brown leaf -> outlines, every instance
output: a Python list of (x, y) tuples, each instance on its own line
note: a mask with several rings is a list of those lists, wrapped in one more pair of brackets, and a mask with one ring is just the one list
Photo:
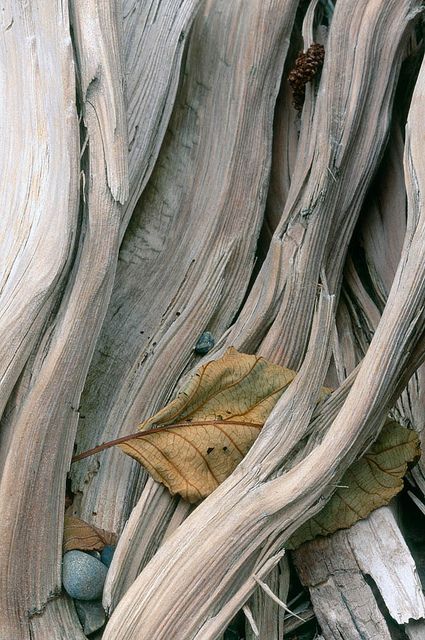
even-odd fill
[(210, 494), (221, 482), (229, 476), (248, 451), (278, 399), (295, 376), (294, 372), (269, 362), (261, 357), (239, 353), (231, 347), (222, 358), (209, 362), (198, 369), (173, 401), (155, 415), (142, 423), (140, 430), (147, 433), (142, 437), (119, 445), (123, 451), (140, 462), (156, 480), (165, 484), (173, 495), (178, 493), (190, 502), (196, 502)]
[(100, 551), (106, 546), (116, 544), (117, 540), (117, 535), (94, 526), (75, 516), (65, 515), (64, 525), (63, 548), (64, 552), (76, 549), (84, 551), (89, 551), (93, 550)]
[(403, 487), (403, 480), (408, 464), (418, 459), (420, 455), (420, 447), (418, 435), (413, 431), (403, 427), (395, 422), (389, 421), (384, 426), (379, 436), (364, 456), (350, 466), (340, 481), (340, 486), (326, 505), (318, 514), (309, 520), (296, 531), (287, 543), (288, 548), (295, 548), (319, 535), (326, 536), (340, 529), (348, 528), (359, 520), (367, 517), (370, 512), (388, 503)]

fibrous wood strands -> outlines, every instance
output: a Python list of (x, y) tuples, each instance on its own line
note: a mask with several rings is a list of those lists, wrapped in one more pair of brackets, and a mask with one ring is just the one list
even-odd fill
[[(392, 408), (407, 425), (420, 430), (423, 415), (424, 373), (425, 230), (423, 137), (425, 70), (420, 67), (423, 43), (420, 0), (251, 0), (190, 0), (23, 2), (9, 0), (2, 11), (1, 59), (2, 195), (0, 245), (0, 446), (0, 639), (33, 640), (84, 638), (72, 601), (61, 590), (61, 562), (65, 485), (74, 446), (80, 451), (133, 432), (140, 422), (160, 411), (199, 360), (192, 347), (206, 328), (217, 337), (208, 361), (221, 357), (229, 346), (299, 372), (270, 415), (256, 442), (231, 476), (195, 509), (167, 492), (121, 452), (111, 448), (72, 466), (73, 513), (99, 529), (117, 534), (119, 542), (104, 590), (104, 605), (111, 614), (103, 639), (209, 640), (220, 636), (235, 613), (254, 595), (248, 610), (263, 640), (282, 637), (282, 618), (255, 590), (266, 580), (283, 598), (288, 586), (288, 566), (282, 558), (286, 540), (326, 502), (349, 465), (373, 442)], [(292, 108), (288, 77), (298, 53), (315, 43), (324, 46), (324, 68), (307, 82), (301, 115)], [(386, 178), (392, 186), (375, 205), (384, 215), (365, 215)], [(315, 548), (311, 547), (309, 571), (297, 560), (306, 582), (313, 583)], [(316, 409), (318, 393), (325, 383), (337, 390)], [(321, 599), (322, 631), (326, 639), (334, 637)], [(406, 597), (404, 620), (421, 616), (421, 601), (409, 610)], [(388, 140), (393, 173), (381, 163)], [(419, 487), (424, 486), (421, 461), (414, 475)], [(396, 93), (401, 69), (405, 91)]]

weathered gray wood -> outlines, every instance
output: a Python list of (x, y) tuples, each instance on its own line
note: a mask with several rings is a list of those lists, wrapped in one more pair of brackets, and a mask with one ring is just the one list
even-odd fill
[[(346, 250), (361, 207), (366, 188), (371, 180), (387, 136), (392, 93), (386, 90), (396, 80), (402, 56), (396, 43), (402, 39), (404, 30), (412, 17), (413, 5), (398, 3), (397, 9), (388, 2), (385, 7), (374, 1), (368, 4), (368, 25), (358, 33), (356, 44), (351, 40), (356, 37), (352, 29), (347, 34), (346, 25), (361, 24), (365, 13), (360, 3), (337, 4), (330, 31), (318, 99), (314, 113), (314, 125), (303, 153), (299, 152), (294, 176), (281, 224), (276, 231), (266, 260), (248, 299), (227, 340), (243, 351), (258, 350), (262, 355), (273, 354), (273, 358), (297, 369), (303, 355), (320, 269), (324, 266), (331, 292), (337, 291)], [(364, 76), (362, 71), (370, 65), (380, 68), (379, 76)], [(387, 33), (378, 52), (373, 43), (382, 29)], [(384, 40), (388, 40), (388, 51), (384, 53)], [(400, 11), (399, 17), (393, 18), (392, 11)], [(364, 155), (364, 162), (358, 163), (359, 154)], [(304, 329), (300, 329), (300, 318)]]
[[(301, 156), (307, 151), (313, 118), (315, 102), (315, 92), (314, 83), (308, 83), (304, 105), (301, 118), (293, 106), (292, 90), (288, 80), (290, 67), (287, 59), (275, 111), (273, 137), (272, 162), (269, 189), (260, 245), (260, 252), (264, 243), (268, 246), (279, 223), (284, 224), (283, 215), (289, 215), (290, 208), (285, 207), (296, 165), (297, 153)], [(266, 598), (262, 589), (258, 588), (248, 602), (258, 626), (260, 639), (269, 640), (282, 638), (284, 612), (272, 599)], [(303, 22), (302, 35), (296, 40), (296, 34), (292, 33), (291, 38), (293, 47), (290, 63), (293, 64), (293, 56), (298, 54), (300, 49), (307, 50), (312, 43), (319, 40), (314, 27), (317, 16), (318, 0), (313, 0), (308, 7)], [(289, 585), (289, 565), (282, 574), (282, 562), (269, 573), (267, 584), (285, 593), (283, 599), (286, 603), (287, 589)], [(248, 638), (254, 637), (251, 627), (247, 622), (246, 633)], [(302, 122), (302, 136), (300, 144), (297, 143)]]
[(362, 214), (359, 232), (362, 245), (364, 249), (365, 257), (377, 297), (380, 298), (381, 308), (385, 305), (399, 261), (406, 228), (406, 193), (403, 170), (403, 161), (404, 145), (401, 126), (395, 112), (387, 149), (380, 167), (377, 178), (374, 182), (373, 190), (368, 197), (367, 205)]
[[(283, 545), (287, 536), (319, 507), (331, 492), (331, 486), (363, 448), (378, 432), (389, 408), (394, 402), (406, 377), (407, 354), (413, 350), (424, 330), (422, 313), (425, 294), (425, 218), (423, 204), (425, 170), (419, 133), (425, 110), (425, 65), (421, 71), (413, 98), (407, 129), (405, 162), (409, 209), (408, 231), (401, 259), (382, 318), (347, 399), (321, 444), (294, 468), (280, 476), (276, 476), (292, 446), (306, 430), (311, 416), (311, 401), (318, 388), (322, 365), (327, 361), (315, 342), (297, 378), (278, 403), (257, 440), (241, 465), (179, 528), (160, 549), (121, 601), (107, 626), (104, 638), (113, 638), (118, 632), (123, 639), (146, 636), (167, 637), (173, 629), (183, 637), (214, 638), (222, 629), (227, 619), (215, 617), (210, 605), (219, 606), (219, 593), (225, 604), (230, 589), (233, 593), (249, 582), (256, 555), (264, 542), (272, 535), (273, 542), (262, 559)], [(387, 2), (384, 6), (402, 14), (408, 20), (415, 5)], [(197, 596), (203, 579), (213, 595), (211, 602)], [(214, 529), (215, 546), (211, 549), (211, 539), (205, 541), (205, 532)], [(384, 9), (383, 3), (368, 3), (368, 11)], [(236, 538), (238, 542), (238, 561), (232, 553), (232, 541)], [(177, 586), (182, 595), (176, 603), (172, 595)], [(347, 5), (342, 2), (337, 5), (333, 26), (340, 6), (342, 11)], [(311, 356), (315, 362), (314, 372), (308, 363)], [(323, 330), (329, 337), (329, 324)], [(379, 21), (379, 28), (384, 27), (385, 21)]]
[[(135, 428), (141, 418), (154, 411), (166, 401), (186, 366), (195, 362), (193, 347), (204, 327), (219, 335), (228, 327), (242, 301), (254, 260), (255, 248), (264, 209), (269, 170), (273, 111), (297, 2), (231, 3), (221, 1), (207, 3), (196, 19), (187, 55), (186, 69), (167, 136), (155, 170), (122, 247), (114, 294), (99, 346), (99, 354), (87, 382), (88, 395), (83, 399), (82, 412), (91, 430), (83, 430), (79, 447), (84, 449)], [(99, 470), (91, 460), (73, 471), (76, 489), (83, 491), (82, 514), (105, 528), (121, 528), (131, 505), (135, 465), (118, 451), (102, 454)], [(159, 250), (148, 247), (138, 260), (137, 224), (149, 240), (150, 224), (156, 224), (159, 209), (163, 228)], [(140, 548), (151, 551), (153, 546), (139, 539)], [(139, 278), (143, 263), (146, 269), (144, 279)], [(273, 11), (277, 20), (269, 19)]]
[[(148, 187), (141, 225), (155, 202), (166, 193), (171, 204), (176, 198), (175, 182), (191, 185), (186, 194), (177, 193), (176, 220), (172, 224), (166, 246), (153, 265), (155, 272), (151, 283), (140, 282), (137, 262), (119, 268), (117, 294), (121, 293), (130, 279), (132, 291), (127, 304), (140, 289), (140, 307), (145, 312), (135, 327), (126, 331), (130, 352), (126, 362), (121, 360), (122, 350), (116, 353), (120, 358), (114, 375), (126, 366), (131, 393), (137, 394), (132, 408), (122, 421), (119, 402), (129, 403), (128, 385), (117, 389), (119, 396), (106, 399), (108, 412), (111, 399), (115, 404), (100, 428), (132, 430), (140, 418), (156, 410), (168, 397), (174, 384), (188, 362), (195, 362), (191, 353), (198, 334), (205, 325), (219, 335), (227, 328), (240, 303), (252, 265), (256, 238), (262, 218), (270, 158), (272, 113), (297, 2), (286, 4), (283, 13), (281, 3), (208, 2), (194, 24), (193, 43), (188, 52), (186, 76), (170, 126), (174, 133), (161, 152), (159, 164)], [(114, 517), (125, 515), (122, 504), (115, 497), (118, 485), (124, 495), (132, 478), (122, 473), (131, 463), (116, 452), (107, 456), (88, 493), (85, 512), (88, 516), (93, 499), (103, 503), (97, 519), (104, 527), (111, 523), (109, 511), (115, 510)], [(145, 555), (139, 560), (145, 565), (162, 539), (167, 520), (158, 516), (158, 529), (148, 531), (144, 512), (137, 510), (130, 519), (140, 518), (140, 525), (130, 524), (139, 531), (137, 543)], [(118, 573), (110, 578), (127, 585), (126, 572), (133, 576), (135, 566), (129, 547)], [(122, 594), (107, 578), (104, 604), (112, 608)], [(180, 245), (183, 227), (190, 229), (191, 249)], [(160, 487), (162, 509), (170, 515), (169, 499)], [(139, 326), (150, 339), (140, 342)], [(152, 496), (152, 481), (149, 481), (144, 494)], [(122, 322), (109, 329), (122, 334)], [(236, 192), (234, 186), (235, 166), (239, 167)], [(108, 457), (113, 460), (114, 478), (108, 465)], [(241, 167), (247, 164), (255, 171), (246, 173)], [(110, 431), (96, 440), (112, 438)], [(269, 20), (272, 10), (280, 20)], [(156, 302), (148, 310), (145, 304), (150, 300)], [(245, 245), (245, 254), (240, 253), (241, 242)], [(143, 368), (136, 368), (142, 357)], [(127, 255), (125, 242), (121, 254)], [(107, 501), (96, 496), (109, 495)], [(268, 100), (264, 102), (265, 85)], [(176, 316), (185, 307), (186, 313)], [(123, 300), (117, 296), (116, 305)], [(128, 321), (134, 324), (134, 315)]]
[(390, 631), (373, 593), (364, 576), (370, 576), (380, 593), (387, 609), (392, 618), (400, 624), (423, 618), (425, 614), (425, 600), (414, 562), (390, 508), (384, 507), (372, 513), (366, 520), (360, 521), (348, 530), (339, 532), (325, 539), (321, 538), (301, 546), (293, 555), (303, 584), (309, 587), (315, 611), (325, 637), (352, 640), (391, 638)]
[[(120, 235), (124, 230), (133, 206), (152, 170), (158, 150), (164, 136), (176, 91), (184, 42), (199, 3), (193, 0), (139, 3), (128, 0), (124, 5), (124, 42), (128, 103), (130, 198), (124, 209)], [(122, 250), (109, 309), (88, 374), (85, 389), (82, 396), (78, 441), (81, 448), (85, 449), (118, 434), (126, 412), (131, 403), (128, 387), (139, 368), (139, 363), (147, 347), (149, 328), (145, 322), (146, 309), (151, 307), (157, 293), (146, 287), (153, 271), (143, 271), (151, 258), (156, 258), (158, 242), (150, 240), (158, 223), (156, 207), (149, 213), (145, 208), (142, 216), (143, 239), (140, 247), (140, 233), (130, 231), (132, 246), (129, 251), (127, 239)], [(98, 477), (98, 460), (92, 459), (72, 468), (74, 489), (84, 492), (83, 512), (88, 519), (102, 521), (105, 529), (122, 528), (135, 498), (130, 482), (124, 483), (123, 468), (131, 479), (139, 467), (123, 456), (118, 455), (119, 466), (108, 463), (101, 468)], [(115, 499), (101, 497), (101, 489), (97, 487), (101, 481), (109, 483)], [(114, 506), (117, 512), (107, 523), (102, 517), (102, 509), (107, 507), (109, 515), (114, 513)], [(162, 312), (155, 307), (152, 310), (153, 321), (158, 323)], [(141, 298), (139, 307), (135, 302), (136, 293), (133, 288), (140, 289)], [(109, 416), (115, 407), (117, 415)], [(127, 370), (128, 380), (123, 379)], [(173, 211), (174, 203), (168, 206)], [(168, 228), (164, 225), (164, 236)], [(145, 332), (144, 340), (140, 330)], [(143, 329), (137, 325), (141, 322)]]
[[(137, 208), (122, 248), (113, 297), (87, 381), (79, 443), (82, 449), (130, 429), (167, 400), (178, 380), (195, 362), (191, 350), (199, 332), (209, 327), (222, 339), (218, 349), (232, 342), (294, 366), (303, 360), (317, 282), (338, 295), (345, 253), (366, 188), (383, 147), (394, 86), (400, 62), (402, 33), (419, 7), (419, 0), (339, 2), (318, 97), (310, 84), (301, 120), (301, 138), (296, 145), (294, 122), (276, 119), (276, 131), (293, 139), (292, 155), (279, 160), (287, 169), (269, 211), (272, 229), (279, 224), (265, 265), (233, 331), (227, 332), (248, 287), (263, 210), (271, 156), (271, 117), (297, 2), (234, 2), (206, 0), (189, 45), (175, 111), (164, 141), (177, 84), (186, 37), (200, 0), (124, 0), (125, 55), (127, 62), (128, 111), (124, 111), (119, 2), (70, 1), (82, 113), (81, 209), (78, 213), (78, 133), (68, 7), (8, 1), (1, 16), (2, 64), (17, 73), (2, 75), (5, 122), (0, 164), (6, 177), (0, 249), (0, 334), (3, 346), (0, 373), (1, 444), (0, 523), (0, 637), (39, 640), (83, 637), (70, 601), (59, 594), (64, 481), (74, 440), (80, 395), (110, 296), (121, 238), (164, 142), (154, 174)], [(235, 475), (183, 523), (191, 509), (150, 480), (124, 531), (106, 584), (105, 601), (112, 609), (128, 589), (106, 632), (109, 638), (171, 637), (177, 631), (181, 638), (207, 640), (220, 634), (233, 613), (253, 594), (259, 577), (277, 589), (277, 567), (287, 535), (326, 500), (343, 469), (375, 436), (388, 408), (424, 356), (424, 292), (423, 142), (408, 137), (405, 158), (410, 210), (405, 247), (387, 307), (383, 312), (400, 253), (404, 221), (388, 226), (375, 215), (364, 237), (365, 254), (379, 294), (376, 306), (350, 258), (346, 260), (345, 285), (337, 322), (341, 334), (333, 339), (332, 298), (325, 293), (313, 328), (312, 347), (295, 384), (273, 413), (259, 440)], [(120, 454), (104, 454), (80, 466), (74, 472), (75, 508), (88, 519), (119, 531), (146, 478)], [(364, 531), (350, 542), (363, 569), (372, 563), (375, 579), (395, 618), (402, 622), (424, 613), (416, 581), (411, 558), (405, 548), (397, 573), (372, 546), (379, 533)], [(424, 366), (413, 377), (397, 406), (402, 419), (418, 428), (424, 425)], [(282, 628), (274, 606), (257, 592), (251, 606), (263, 638), (280, 638)], [(325, 375), (332, 341), (335, 361), (328, 377), (341, 382), (365, 352), (365, 361), (316, 412), (314, 402)], [(388, 210), (403, 206), (399, 137), (392, 187), (398, 192), (392, 203), (388, 184), (384, 189)], [(417, 138), (425, 111), (423, 74), (415, 92), (410, 122)], [(399, 555), (404, 541), (386, 520), (379, 531), (395, 542), (390, 553)], [(303, 31), (306, 47), (311, 41), (315, 0), (311, 1)], [(422, 622), (405, 624), (408, 637), (418, 637)], [(348, 625), (359, 614), (354, 600)], [(163, 548), (137, 578), (162, 542)], [(130, 198), (126, 176), (129, 152)], [(324, 628), (331, 625), (322, 606)], [(381, 75), (363, 73), (377, 66)], [(132, 135), (127, 147), (126, 120)]]
[[(78, 209), (78, 127), (75, 100), (75, 77), (67, 13), (60, 2), (54, 0), (48, 8), (44, 2), (21, 3), (9, 1), (4, 3), (1, 14), (1, 113), (1, 140), (0, 166), (2, 178), (0, 229), (0, 416), (33, 347), (39, 339), (48, 318), (58, 300), (58, 293), (69, 270), (76, 233)], [(1, 448), (4, 456), (7, 446), (3, 430), (1, 437)]]
[[(78, 248), (75, 254), (73, 269), (64, 288), (58, 290), (60, 304), (46, 329), (31, 363), (33, 376), (8, 418), (8, 449), (0, 486), (0, 534), (2, 542), (0, 553), (1, 601), (0, 635), (4, 637), (35, 640), (49, 637), (53, 625), (55, 638), (81, 637), (75, 617), (70, 615), (65, 601), (60, 599), (53, 605), (49, 605), (61, 592), (61, 567), (65, 480), (73, 447), (77, 423), (77, 410), (82, 387), (109, 298), (116, 266), (122, 205), (128, 194), (126, 128), (115, 1), (99, 4), (90, 0), (71, 4), (71, 18), (79, 69), (80, 99), (88, 138), (84, 209), (78, 232)], [(46, 19), (49, 30), (45, 42), (57, 42), (57, 49), (35, 60), (37, 71), (49, 76), (50, 83), (57, 56), (69, 74), (69, 33), (63, 5), (44, 9), (46, 16), (35, 3), (30, 11), (38, 11), (35, 22), (39, 29)], [(53, 229), (59, 212), (48, 207), (41, 211), (46, 226)], [(55, 182), (60, 186), (62, 181), (61, 168), (59, 164), (51, 166)], [(21, 15), (17, 6), (18, 25), (25, 17), (31, 25), (32, 14)], [(73, 111), (73, 102), (63, 105), (63, 112)], [(31, 42), (40, 44), (44, 37), (42, 31)], [(38, 87), (37, 96), (51, 93)], [(52, 35), (58, 30), (62, 37), (58, 40)], [(41, 262), (42, 254), (38, 254), (37, 263)]]
[(371, 589), (365, 580), (352, 551), (345, 530), (335, 533), (331, 551), (328, 554), (329, 539), (323, 538), (310, 547), (306, 542), (294, 555), (297, 568), (303, 583), (309, 586), (312, 601), (317, 618), (326, 640), (392, 640), (384, 617), (376, 602)]
[[(30, 638), (47, 638), (51, 640), (80, 640), (84, 640), (86, 637), (81, 629), (81, 624), (78, 618), (73, 601), (65, 594), (56, 596), (47, 602), (41, 614), (32, 616), (29, 621), (30, 634)], [(19, 639), (24, 636), (19, 636)]]
[[(183, 599), (173, 603), (173, 608), (183, 605), (186, 611), (183, 617), (173, 615), (174, 633), (184, 638), (215, 638), (231, 619), (235, 612), (256, 588), (255, 575), (261, 576), (270, 561), (268, 571), (276, 564), (273, 560), (280, 544), (278, 539), (261, 551), (261, 547), (271, 530), (267, 514), (275, 510), (268, 501), (281, 494), (281, 488), (272, 490), (273, 480), (265, 489), (259, 476), (260, 468), (256, 462), (252, 467), (247, 456), (235, 473), (195, 510), (160, 549), (119, 603), (105, 631), (106, 638), (133, 633), (127, 625), (131, 618), (130, 627), (143, 637), (149, 637), (154, 632), (144, 610), (143, 624), (139, 616), (145, 597), (149, 597), (150, 589), (145, 582), (143, 586), (144, 596), (139, 591), (139, 583), (149, 574), (148, 582), (155, 590), (155, 581), (163, 574), (156, 571), (155, 564), (168, 556), (167, 547), (173, 546), (173, 565), (179, 576), (173, 576), (171, 566), (166, 569), (171, 584), (182, 586)], [(314, 328), (313, 347), (303, 367), (302, 379), (307, 381), (307, 388), (301, 389), (295, 381), (285, 395), (294, 420), (299, 419), (303, 425), (308, 425), (328, 362), (328, 342), (325, 337), (332, 318), (332, 300), (323, 297)], [(185, 572), (188, 552), (196, 565), (205, 554), (206, 534), (208, 530), (214, 530), (214, 551), (197, 577), (191, 571)], [(203, 579), (207, 579), (211, 591), (214, 595), (214, 611), (209, 605), (203, 594), (202, 603), (194, 594), (193, 590)], [(157, 637), (166, 637), (171, 620), (167, 614), (158, 628), (158, 617), (155, 624)], [(224, 504), (232, 513), (232, 534), (225, 524), (226, 518)], [(273, 464), (270, 459), (270, 468), (266, 462), (260, 472), (269, 478)], [(160, 588), (166, 600), (170, 598), (165, 584)], [(300, 400), (294, 412), (293, 393)], [(256, 491), (245, 492), (251, 483), (255, 483)], [(240, 488), (236, 491), (228, 490), (234, 481)], [(233, 528), (239, 522), (245, 534)], [(132, 600), (136, 591), (138, 604)], [(207, 568), (213, 569), (206, 578)], [(237, 545), (231, 544), (231, 540), (238, 540)], [(250, 541), (255, 540), (254, 547), (250, 547)], [(131, 601), (131, 606), (127, 611), (127, 603)], [(211, 538), (208, 543), (212, 552)], [(261, 514), (254, 515), (258, 508)]]
[(370, 576), (374, 581), (384, 601), (390, 615), (400, 624), (406, 624), (411, 619), (425, 618), (425, 599), (414, 561), (397, 523), (392, 510), (388, 507), (384, 507), (372, 513), (366, 520), (360, 521), (347, 532), (348, 540), (362, 572)]
[[(406, 228), (405, 181), (401, 172), (403, 147), (398, 122), (393, 127), (388, 147), (371, 195), (363, 212), (358, 233), (362, 240), (371, 280), (375, 288), (375, 298), (385, 305), (399, 260)], [(364, 573), (373, 573), (372, 560), (379, 569), (375, 571), (377, 586), (392, 616), (400, 623), (422, 616), (422, 610), (417, 608), (415, 600), (415, 588), (420, 602), (422, 594), (414, 569), (414, 562), (395, 523), (388, 510), (384, 509), (371, 515), (370, 519), (353, 527), (347, 534), (351, 548), (361, 559), (361, 552), (370, 554), (363, 562)], [(348, 256), (345, 267), (343, 288), (349, 308), (349, 315), (344, 300), (340, 301), (338, 315), (339, 336), (340, 341), (334, 354), (335, 361), (341, 358), (342, 379), (349, 373), (365, 354), (380, 320), (380, 313), (360, 279), (352, 260)], [(330, 536), (325, 547), (318, 541), (312, 541), (309, 546), (308, 573), (313, 576), (317, 564), (319, 569), (327, 563), (330, 583), (333, 579), (334, 597), (342, 603), (350, 598), (351, 592), (346, 593), (341, 584), (336, 588), (337, 576), (332, 576), (332, 558), (340, 553), (340, 537)], [(334, 628), (335, 624), (340, 628), (342, 624), (352, 628), (351, 636), (360, 638), (355, 626), (355, 601), (343, 606), (336, 617), (333, 600), (329, 603), (324, 589), (318, 593), (313, 585), (315, 609), (324, 628)], [(399, 417), (406, 423), (420, 430), (424, 422), (421, 413), (425, 410), (420, 399), (423, 392), (418, 380), (422, 367), (414, 375), (401, 397), (409, 398), (410, 402), (399, 403)], [(363, 597), (375, 598), (363, 584), (359, 590), (365, 589)], [(372, 626), (369, 635), (373, 638), (375, 632)], [(398, 575), (398, 570), (404, 568), (403, 576)], [(406, 592), (412, 581), (416, 585)]]
[[(285, 611), (259, 586), (253, 594), (248, 602), (258, 629), (259, 635), (255, 635), (248, 620), (245, 625), (246, 640), (255, 640), (256, 637), (262, 640), (281, 640), (283, 636)], [(289, 584), (290, 572), (286, 555), (279, 564), (272, 570), (264, 581), (281, 601), (286, 603), (289, 589)]]
[(150, 0), (142, 2), (138, 0), (124, 0), (122, 9), (123, 13), (123, 61), (125, 70), (129, 148), (129, 197), (125, 205), (121, 231), (123, 235), (138, 200), (150, 176), (157, 158), (169, 121), (177, 89), (182, 56), (192, 22), (201, 3), (200, 0)]
[[(275, 273), (274, 269), (281, 270), (277, 266), (277, 261), (273, 262), (273, 259), (270, 257), (269, 263), (273, 273), (269, 274), (270, 276), (267, 281), (267, 285), (260, 279), (260, 281), (264, 283), (258, 286), (264, 290), (260, 297), (260, 300), (263, 294), (271, 300), (275, 299), (274, 308), (276, 308), (279, 300), (279, 290), (274, 289), (273, 280)], [(372, 99), (372, 97), (368, 97), (367, 90), (372, 92), (372, 88), (367, 86), (364, 89), (362, 86), (363, 93), (360, 93), (354, 97), (352, 97), (350, 91), (356, 91), (352, 86), (348, 87), (344, 86), (344, 90), (349, 91), (349, 96), (344, 99), (355, 102), (357, 104), (367, 102)], [(356, 163), (356, 167), (351, 168), (355, 176), (349, 175), (349, 179), (347, 176), (347, 185), (341, 188), (341, 192), (346, 198), (347, 189), (356, 189), (353, 185), (356, 180), (363, 183), (367, 178), (361, 178), (358, 169), (358, 163)], [(347, 48), (345, 25), (350, 18), (343, 14), (341, 14), (341, 22), (344, 26), (340, 30), (344, 32), (344, 37), (340, 36), (335, 36), (336, 41), (339, 42), (338, 37), (342, 38), (340, 45), (345, 52)], [(257, 306), (258, 299), (255, 304), (255, 311), (257, 322), (261, 324), (261, 326), (266, 326), (268, 321), (264, 316), (261, 305)], [(332, 68), (329, 73), (334, 74), (329, 82), (332, 88), (332, 91), (335, 91), (336, 78), (345, 73), (345, 71), (339, 71)], [(375, 13), (376, 22), (370, 23), (368, 26), (371, 34), (375, 28), (379, 30), (386, 21), (379, 21), (378, 16), (379, 12)], [(369, 115), (372, 119), (370, 122), (367, 118), (364, 125), (365, 129), (375, 126), (375, 120), (374, 111), (371, 107)], [(279, 356), (273, 350), (271, 340), (267, 351), (264, 347), (264, 354), (274, 358)], [(250, 330), (246, 329), (248, 333), (245, 332), (246, 327), (242, 324), (241, 326), (237, 321), (235, 331), (239, 328), (241, 331), (241, 336), (247, 336)], [(317, 160), (318, 170), (322, 172), (323, 166), (326, 164), (325, 159), (321, 158)], [(145, 538), (141, 538), (140, 543), (143, 548), (149, 547), (149, 540)], [(380, 130), (380, 134), (376, 136), (374, 134), (374, 144), (376, 141), (376, 137), (380, 135), (382, 140), (384, 139), (386, 129), (384, 126), (384, 130)], [(276, 334), (274, 339), (276, 345), (280, 345), (282, 343), (280, 334)], [(376, 99), (376, 95), (379, 95), (379, 91), (385, 92), (383, 85), (378, 92), (373, 89), (373, 99)], [(272, 244), (271, 251), (271, 255), (276, 255), (276, 251), (278, 251), (276, 244)], [(400, 29), (399, 34), (400, 38), (404, 29), (399, 24), (400, 21), (398, 19), (392, 22), (397, 23)], [(394, 72), (393, 65), (386, 66), (388, 73), (391, 74)], [(312, 178), (311, 183), (311, 190), (316, 190), (315, 178)], [(324, 215), (325, 218), (328, 214), (323, 213), (323, 216), (318, 216), (317, 220), (317, 224), (321, 223)], [(228, 343), (235, 342), (234, 337), (234, 332), (228, 338)], [(346, 7), (348, 16), (348, 13), (351, 17), (352, 5)], [(368, 61), (363, 61), (363, 63), (358, 63), (361, 68), (368, 65)], [(288, 235), (288, 242), (292, 244), (292, 230)], [(146, 407), (146, 403), (140, 407), (139, 412), (143, 413)], [(110, 458), (114, 460), (114, 464), (117, 464), (117, 457), (115, 454), (115, 458), (112, 458), (113, 454), (112, 453)], [(370, 56), (375, 51), (373, 46), (371, 44), (370, 51)], [(359, 144), (363, 144), (363, 139), (361, 136), (358, 140)], [(393, 4), (392, 9), (394, 11), (398, 11), (400, 7), (396, 8)], [(357, 15), (362, 16), (363, 14), (360, 8)], [(300, 189), (300, 185), (299, 184), (294, 187), (295, 190)], [(247, 344), (241, 337), (244, 348)], [(326, 180), (330, 176), (326, 170)], [(366, 164), (369, 169), (365, 169), (365, 171), (370, 170), (370, 165)], [(353, 34), (353, 42), (357, 36)], [(149, 396), (153, 391), (149, 388)], [(114, 424), (116, 424), (116, 416), (114, 416)], [(370, 162), (370, 157), (368, 155), (367, 162)], [(284, 269), (283, 265), (287, 263), (283, 262), (282, 265), (282, 270)], [(404, 12), (408, 6), (406, 5), (403, 10)], [(374, 37), (379, 37), (377, 32)], [(379, 127), (383, 124), (380, 120)], [(335, 59), (339, 59), (338, 54)], [(340, 60), (344, 60), (343, 55)], [(292, 199), (296, 200), (295, 195)], [(111, 437), (110, 432), (107, 436)], [(363, 54), (367, 57), (367, 53)], [(341, 61), (341, 65), (343, 68), (343, 64)], [(384, 108), (388, 108), (387, 104)], [(273, 293), (265, 293), (268, 291)], [(252, 299), (254, 301), (254, 293)], [(248, 308), (250, 304), (248, 300)], [(122, 478), (122, 474), (120, 473), (120, 477)], [(158, 535), (158, 543), (160, 538)], [(331, 180), (331, 185), (334, 183)], [(87, 508), (87, 513), (90, 511)], [(381, 82), (382, 76), (381, 75), (380, 80)], [(304, 168), (301, 175), (303, 175)], [(279, 350), (281, 348), (276, 346)], [(298, 180), (302, 183), (302, 180)], [(303, 155), (303, 160), (305, 159)], [(353, 154), (355, 156), (354, 151)], [(96, 495), (95, 491), (94, 495)], [(96, 509), (97, 511), (97, 504)]]
[[(116, 605), (119, 599), (133, 583), (145, 565), (147, 557), (152, 557), (157, 549), (156, 531), (160, 531), (164, 539), (174, 531), (184, 520), (192, 509), (191, 505), (177, 497), (170, 501), (168, 490), (149, 479), (145, 487), (142, 498), (138, 502), (133, 511), (123, 530), (108, 573), (103, 595), (104, 606), (108, 610), (112, 610)], [(150, 546), (144, 546), (139, 540), (150, 540)], [(143, 517), (139, 516), (143, 512)]]

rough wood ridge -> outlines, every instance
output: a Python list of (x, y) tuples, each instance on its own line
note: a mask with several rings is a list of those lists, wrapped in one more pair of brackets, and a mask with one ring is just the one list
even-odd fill
[[(292, 534), (326, 504), (348, 467), (373, 443), (388, 417), (414, 430), (425, 445), (425, 139), (425, 37), (422, 0), (124, 0), (6, 1), (0, 16), (1, 199), (0, 242), (0, 640), (77, 640), (85, 638), (73, 601), (62, 589), (61, 566), (66, 491), (74, 514), (118, 543), (102, 596), (108, 619), (95, 640), (220, 640), (233, 617), (243, 609), (247, 639), (280, 640), (295, 633), (301, 621), (287, 617), (286, 601), (292, 579), (285, 546)], [(233, 352), (235, 347), (246, 359), (292, 369), (283, 394), (235, 459), (229, 478), (217, 460), (212, 480), (188, 501), (173, 495), (116, 446), (70, 464), (73, 455), (155, 424), (164, 408), (200, 366)], [(425, 600), (413, 556), (392, 504), (346, 530), (303, 544), (293, 555), (295, 570), (311, 595), (306, 614), (323, 640), (390, 640), (394, 624), (411, 640), (425, 635)], [(416, 505), (425, 494), (425, 472), (422, 458), (409, 477)], [(215, 344), (202, 358), (193, 349), (204, 331), (213, 333)], [(325, 386), (336, 390), (325, 399), (320, 389)], [(146, 465), (155, 474), (157, 459)]]

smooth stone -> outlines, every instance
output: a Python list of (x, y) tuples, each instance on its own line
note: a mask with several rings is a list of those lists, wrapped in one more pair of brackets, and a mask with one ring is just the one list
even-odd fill
[(98, 559), (84, 552), (77, 550), (72, 550), (64, 554), (62, 579), (65, 590), (72, 598), (86, 601), (99, 600), (102, 596), (103, 588), (107, 573), (107, 567)]
[(215, 341), (213, 336), (210, 331), (205, 331), (207, 332), (202, 333), (197, 342), (194, 349), (195, 353), (200, 355), (204, 355), (208, 353), (215, 345)]
[(108, 567), (110, 567), (115, 550), (115, 545), (107, 545), (109, 546), (105, 546), (103, 550), (101, 551), (100, 558), (104, 565)]
[(83, 627), (84, 634), (87, 635), (93, 633), (102, 627), (106, 621), (106, 616), (105, 611), (100, 601), (93, 602), (89, 601), (75, 600), (74, 602), (79, 619)]

